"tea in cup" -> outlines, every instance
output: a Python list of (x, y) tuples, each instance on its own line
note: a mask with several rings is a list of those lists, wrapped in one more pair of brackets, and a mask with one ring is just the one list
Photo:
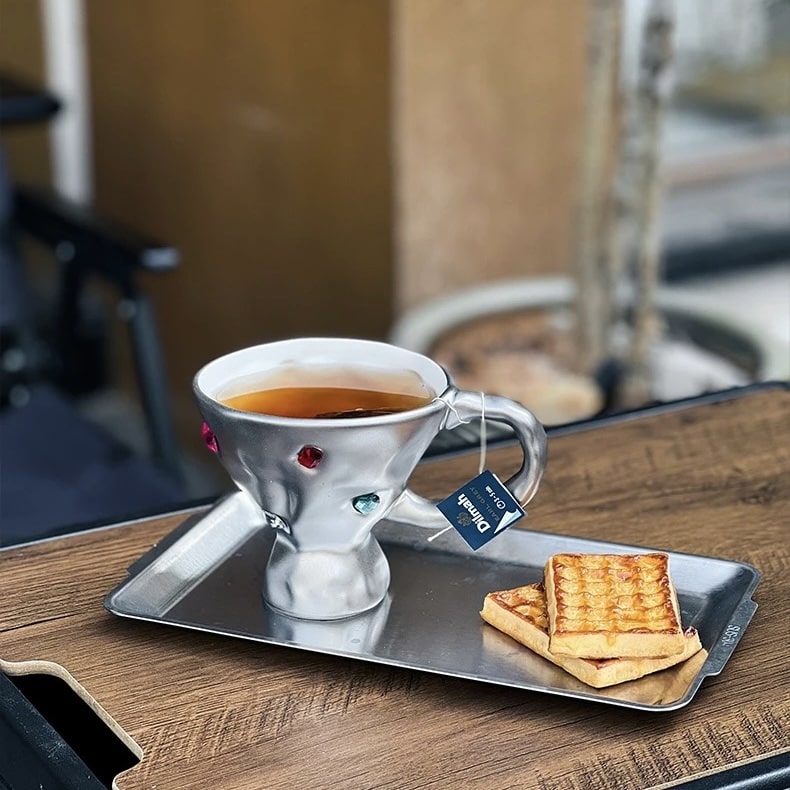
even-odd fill
[(421, 354), (382, 342), (345, 338), (303, 338), (263, 344), (233, 352), (208, 363), (194, 378), (194, 390), (204, 422), (205, 438), (236, 485), (256, 501), (267, 524), (277, 531), (265, 573), (263, 595), (270, 607), (291, 616), (309, 619), (337, 619), (354, 615), (378, 605), (387, 594), (390, 578), (387, 559), (371, 530), (382, 519), (439, 529), (447, 524), (435, 503), (412, 492), (406, 485), (412, 472), (438, 432), (482, 417), (510, 424), (523, 450), (524, 464), (505, 485), (523, 505), (535, 495), (545, 467), (546, 439), (542, 426), (526, 408), (506, 397), (456, 390), (442, 366)]

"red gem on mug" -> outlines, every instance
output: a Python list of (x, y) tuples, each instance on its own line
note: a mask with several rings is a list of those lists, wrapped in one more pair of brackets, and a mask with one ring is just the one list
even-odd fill
[(322, 450), (314, 446), (306, 445), (301, 448), (297, 455), (297, 460), (299, 464), (306, 468), (311, 469), (316, 468), (322, 461), (324, 454)]
[(210, 427), (206, 422), (203, 422), (201, 429), (201, 434), (204, 442), (209, 450), (215, 454), (219, 454), (219, 448), (217, 440), (214, 433)]

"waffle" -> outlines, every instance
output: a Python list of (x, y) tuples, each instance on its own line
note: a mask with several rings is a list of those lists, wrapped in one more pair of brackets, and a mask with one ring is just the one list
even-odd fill
[(563, 669), (586, 684), (596, 688), (603, 688), (627, 681), (633, 680), (680, 663), (701, 650), (701, 644), (696, 629), (690, 627), (684, 634), (683, 652), (671, 656), (660, 658), (628, 658), (586, 659), (554, 654), (549, 649), (548, 612), (543, 584), (538, 583), (507, 590), (489, 593), (484, 600), (481, 616), (488, 623)]
[(546, 565), (544, 575), (549, 624), (549, 648), (553, 654), (586, 658), (624, 658), (673, 656), (684, 652), (685, 640), (681, 627), (677, 597), (669, 576), (668, 556), (662, 552), (636, 555), (596, 554), (561, 554), (551, 557)]

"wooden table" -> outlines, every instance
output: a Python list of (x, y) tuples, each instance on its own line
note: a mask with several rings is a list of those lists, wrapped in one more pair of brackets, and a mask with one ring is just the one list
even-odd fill
[[(655, 788), (771, 755), (790, 754), (790, 666), (788, 652), (790, 589), (790, 391), (779, 387), (642, 415), (551, 438), (548, 474), (530, 510), (529, 528), (690, 552), (752, 563), (764, 574), (755, 596), (760, 608), (721, 676), (707, 679), (690, 705), (672, 713), (634, 711), (117, 618), (103, 610), (103, 596), (125, 578), (126, 567), (183, 520), (182, 513), (0, 552), (0, 658), (12, 661), (47, 659), (68, 669), (144, 750), (143, 761), (117, 779), (119, 788), (213, 788), (480, 788)], [(421, 492), (444, 496), (477, 471), (477, 453), (422, 464), (412, 481)], [(514, 447), (488, 453), (491, 469), (508, 474), (518, 454)]]

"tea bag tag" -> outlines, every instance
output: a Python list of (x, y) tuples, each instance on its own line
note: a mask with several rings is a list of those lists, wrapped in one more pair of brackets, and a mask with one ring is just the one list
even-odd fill
[[(478, 475), (436, 506), (450, 525), (429, 537), (429, 543), (454, 527), (474, 551), (487, 543), (526, 514), (520, 504), (495, 474), (485, 468), (487, 441), (485, 406), (485, 395), (481, 391), (480, 428), (480, 453)], [(469, 421), (462, 419), (456, 412), (456, 416), (462, 424)], [(444, 401), (448, 408), (455, 412), (453, 405)]]
[[(494, 473), (489, 470), (484, 470), (448, 497), (438, 503), (437, 507), (449, 523), (475, 552), (527, 514), (520, 504)], [(448, 530), (443, 530), (428, 539), (431, 540)]]

